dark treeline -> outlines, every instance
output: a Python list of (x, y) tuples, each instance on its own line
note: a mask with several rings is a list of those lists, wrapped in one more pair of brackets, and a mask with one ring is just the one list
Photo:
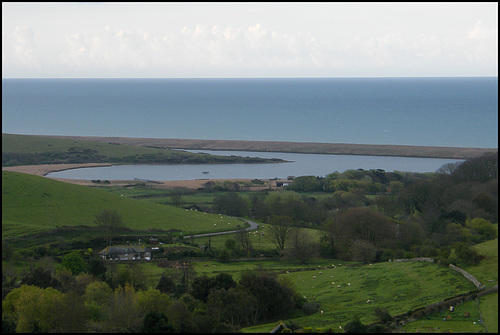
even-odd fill
[(265, 163), (284, 162), (279, 159), (267, 159), (255, 157), (225, 156), (219, 156), (207, 154), (185, 152), (173, 150), (164, 150), (160, 153), (150, 154), (137, 154), (119, 157), (111, 157), (101, 154), (96, 150), (77, 147), (71, 147), (66, 151), (50, 152), (30, 153), (2, 152), (2, 166), (34, 165), (49, 164), (69, 164), (92, 163), (110, 163), (133, 164), (199, 164), (222, 163)]
[[(386, 172), (382, 170), (349, 170), (342, 173), (335, 172), (323, 178), (312, 176), (297, 177), (284, 191), (255, 193), (250, 201), (237, 194), (227, 194), (216, 196), (211, 210), (231, 215), (252, 217), (263, 222), (272, 224), (274, 231), (280, 226), (316, 228), (325, 231), (320, 244), (321, 256), (357, 261), (374, 262), (406, 257), (428, 257), (439, 258), (442, 262), (475, 263), (478, 257), (467, 257), (473, 253), (471, 245), (494, 237), (496, 233), (492, 223), (498, 222), (498, 153), (467, 160), (461, 164), (446, 164), (435, 173), (418, 173)], [(281, 236), (275, 232), (275, 240), (287, 240), (293, 229), (281, 229)], [(325, 196), (310, 196), (303, 192), (324, 192)], [(282, 250), (286, 249), (283, 242)]]

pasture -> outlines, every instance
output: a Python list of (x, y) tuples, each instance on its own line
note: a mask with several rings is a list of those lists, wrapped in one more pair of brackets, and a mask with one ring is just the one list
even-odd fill
[(244, 222), (238, 219), (224, 216), (214, 215), (132, 199), (108, 192), (104, 190), (65, 183), (41, 177), (12, 172), (2, 171), (2, 238), (15, 238), (52, 230), (64, 226), (95, 226), (94, 217), (101, 209), (115, 209), (121, 214), (126, 227), (130, 229), (145, 231), (152, 229), (159, 229), (163, 230), (180, 229), (185, 235), (212, 232), (231, 230), (230, 227), (245, 226)]

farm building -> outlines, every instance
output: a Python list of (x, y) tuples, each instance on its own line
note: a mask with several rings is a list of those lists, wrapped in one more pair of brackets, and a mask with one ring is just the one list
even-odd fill
[(99, 254), (103, 260), (151, 260), (151, 250), (143, 245), (139, 245), (133, 246), (127, 245), (125, 246), (109, 246), (100, 251)]

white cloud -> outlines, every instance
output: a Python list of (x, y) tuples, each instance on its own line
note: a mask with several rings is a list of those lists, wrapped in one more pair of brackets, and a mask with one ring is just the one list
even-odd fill
[[(2, 30), (2, 55), (4, 74), (8, 76), (23, 68), (26, 75), (49, 76), (149, 76), (158, 77), (209, 76), (260, 77), (289, 76), (443, 75), (444, 68), (457, 75), (492, 74), (498, 67), (498, 31), (496, 21), (480, 7), (466, 6), (469, 11), (475, 9), (474, 20), (468, 18), (459, 6), (446, 17), (436, 13), (449, 9), (451, 5), (430, 5), (433, 10), (425, 11), (426, 6), (382, 5), (262, 5), (200, 6), (168, 5), (81, 5), (70, 4), (62, 6), (25, 6), (33, 9), (29, 28), (14, 16), (3, 13), (3, 18), (10, 22), (8, 28)], [(64, 8), (58, 18), (48, 19), (50, 12), (50, 8)], [(26, 15), (17, 4), (6, 9), (18, 9), (18, 16)], [(115, 8), (123, 10), (119, 15), (110, 15)], [(223, 15), (225, 8), (232, 10), (231, 15)], [(47, 10), (43, 15), (34, 15), (41, 10)], [(75, 9), (86, 12), (77, 15)]]
[(17, 62), (23, 65), (28, 66), (39, 67), (39, 60), (36, 53), (35, 39), (33, 30), (27, 26), (16, 26), (14, 34), (14, 46), (13, 44), (14, 57)]
[(480, 20), (475, 23), (475, 24), (472, 30), (469, 32), (468, 37), (474, 39), (485, 39), (495, 37), (499, 36), (498, 35), (498, 29), (493, 29), (488, 27)]

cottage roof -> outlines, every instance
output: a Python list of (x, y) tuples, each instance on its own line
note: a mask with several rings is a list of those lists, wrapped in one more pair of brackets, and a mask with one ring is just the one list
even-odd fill
[(145, 247), (146, 246), (132, 245), (127, 245), (125, 246), (109, 246), (105, 248), (98, 253), (101, 255), (113, 255), (128, 254), (141, 253), (150, 252), (149, 248)]

